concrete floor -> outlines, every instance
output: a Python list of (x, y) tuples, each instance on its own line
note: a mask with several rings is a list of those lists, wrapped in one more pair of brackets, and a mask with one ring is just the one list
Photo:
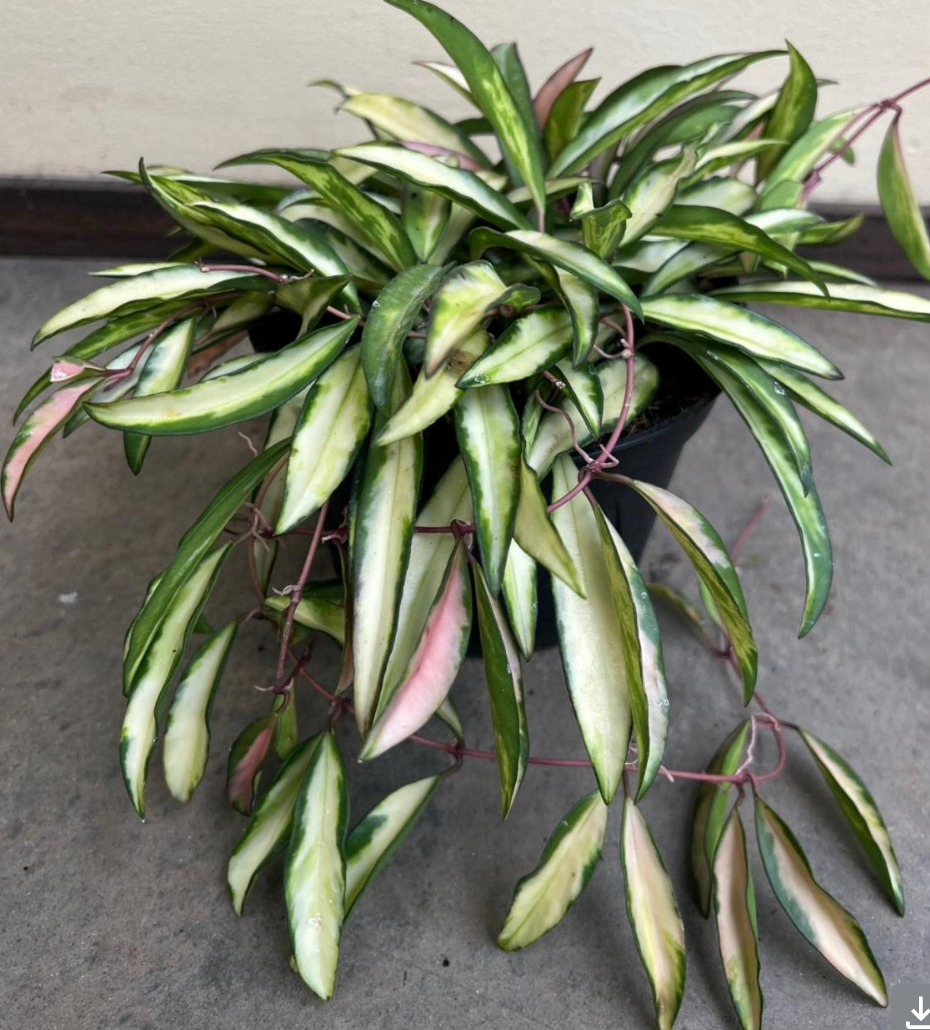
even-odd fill
[[(225, 860), (243, 825), (222, 799), (225, 751), (238, 728), (266, 702), (251, 687), (265, 679), (272, 657), (267, 629), (252, 624), (241, 636), (213, 716), (214, 745), (205, 781), (187, 807), (172, 802), (153, 761), (145, 825), (131, 811), (118, 772), (121, 637), (147, 579), (170, 558), (177, 538), (219, 486), (249, 455), (235, 430), (207, 438), (156, 442), (138, 481), (127, 472), (118, 438), (92, 425), (44, 455), (21, 492), (16, 525), (0, 530), (0, 652), (3, 656), (0, 768), (0, 1025), (15, 1030), (295, 1028), (395, 1028), (632, 1030), (651, 1026), (651, 1002), (626, 922), (614, 819), (602, 861), (589, 887), (560, 927), (524, 953), (505, 955), (492, 943), (516, 879), (534, 866), (546, 836), (569, 806), (593, 785), (589, 771), (531, 769), (510, 821), (500, 826), (495, 770), (475, 761), (439, 791), (421, 824), (360, 904), (345, 928), (337, 996), (324, 1006), (290, 973), (279, 866), (263, 875), (241, 920), (230, 911), (224, 883)], [(781, 311), (780, 317), (826, 351), (848, 374), (838, 393), (876, 431), (896, 463), (892, 470), (838, 432), (811, 425), (817, 476), (836, 546), (836, 590), (826, 616), (808, 640), (796, 642), (803, 573), (794, 529), (778, 498), (752, 538), (744, 581), (762, 655), (760, 686), (775, 710), (824, 736), (858, 768), (883, 808), (904, 869), (909, 915), (894, 915), (807, 757), (793, 741), (788, 772), (764, 794), (794, 826), (819, 877), (862, 922), (890, 984), (930, 981), (930, 795), (927, 618), (930, 523), (930, 327), (886, 320)], [(888, 1017), (849, 986), (795, 934), (758, 873), (757, 879), (768, 1028), (885, 1028)], [(57, 340), (30, 355), (27, 343), (37, 322), (88, 288), (89, 264), (63, 261), (0, 261), (0, 411), (8, 412), (56, 350)], [(645, 808), (678, 889), (689, 940), (688, 988), (678, 1026), (691, 1030), (735, 1026), (716, 954), (715, 933), (691, 904), (685, 853), (693, 788), (658, 781)], [(722, 401), (688, 450), (673, 484), (732, 540), (770, 484), (766, 467), (732, 411)], [(671, 620), (664, 638), (673, 709), (668, 756), (678, 768), (699, 768), (741, 712), (729, 673)], [(565, 756), (582, 754), (555, 654), (540, 654), (525, 671), (534, 753)], [(360, 815), (391, 786), (442, 766), (437, 754), (407, 746), (370, 767), (352, 768), (353, 810)], [(470, 661), (455, 690), (473, 747), (491, 744), (481, 670)], [(656, 530), (643, 563), (649, 576), (692, 588), (687, 568), (667, 536)], [(241, 568), (230, 569), (212, 611), (233, 613), (247, 604)], [(355, 754), (349, 726), (343, 726), (347, 754)], [(332, 676), (331, 656), (321, 663), (320, 676)]]

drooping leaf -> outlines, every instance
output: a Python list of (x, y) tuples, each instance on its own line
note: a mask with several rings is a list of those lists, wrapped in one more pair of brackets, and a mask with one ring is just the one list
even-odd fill
[(433, 190), (504, 229), (528, 227), (528, 221), (512, 202), (474, 173), (450, 165), (426, 155), (395, 144), (374, 142), (337, 149), (337, 154), (395, 174), (426, 189)]
[(497, 944), (506, 951), (514, 951), (533, 943), (559, 923), (587, 884), (600, 857), (607, 823), (608, 809), (598, 792), (594, 791), (577, 802), (557, 826), (547, 842), (536, 868), (517, 883), (508, 915), (497, 937)]
[(652, 990), (659, 1030), (670, 1030), (676, 1019), (683, 997), (685, 981), (685, 953), (684, 930), (671, 882), (644, 816), (631, 798), (624, 799), (621, 854), (625, 883), (627, 910), (637, 947)]
[(372, 399), (380, 410), (388, 405), (391, 387), (398, 362), (402, 359), (404, 342), (419, 316), (425, 300), (434, 293), (445, 271), (442, 267), (427, 265), (416, 265), (398, 274), (380, 293), (375, 306), (370, 310), (362, 336), (362, 362)]
[(514, 539), (525, 553), (533, 557), (553, 575), (560, 579), (580, 596), (584, 597), (584, 586), (580, 575), (547, 510), (546, 500), (534, 470), (521, 457), (519, 477), (519, 496), (514, 527)]
[(757, 675), (758, 657), (749, 622), (745, 601), (739, 579), (726, 548), (715, 529), (698, 510), (682, 499), (661, 488), (639, 481), (631, 481), (630, 485), (652, 506), (686, 553), (701, 581), (705, 584), (720, 612), (739, 664), (744, 688), (744, 699), (748, 702), (752, 696)]
[[(732, 793), (729, 785), (704, 782), (699, 787), (692, 820), (690, 858), (691, 870), (696, 883), (698, 906), (705, 917), (709, 916), (712, 893), (712, 873), (714, 858), (723, 828)], [(750, 727), (749, 720), (745, 720), (734, 729), (714, 755), (705, 771), (714, 775), (733, 775), (742, 762)]]
[(531, 191), (536, 206), (540, 211), (545, 209), (544, 177), (542, 159), (536, 136), (536, 124), (528, 124), (491, 54), (473, 33), (449, 14), (423, 0), (386, 0), (391, 4), (416, 17), (437, 39), (462, 72), (474, 101), (491, 124), (500, 141), (503, 153)]
[(496, 596), (500, 591), (508, 549), (512, 539), (520, 491), (520, 464), (519, 421), (507, 388), (499, 385), (490, 385), (465, 392), (454, 410), (457, 441), (467, 469), (472, 495), (476, 533), (483, 565), (491, 593)]
[(545, 265), (540, 268), (545, 269), (553, 289), (569, 313), (573, 328), (572, 356), (575, 363), (586, 360), (598, 336), (600, 311), (598, 290), (587, 281), (560, 268), (554, 267), (548, 270)]
[[(456, 544), (456, 538), (450, 533), (415, 533), (413, 539), (405, 575), (395, 634), (384, 676), (384, 684), (379, 707), (383, 708), (399, 685), (419, 645), (434, 601), (439, 591), (447, 566)], [(416, 524), (420, 526), (449, 526), (453, 520), (470, 521), (472, 513), (471, 495), (466, 471), (461, 457), (457, 455), (434, 489), (432, 495), (416, 516)]]
[(501, 247), (525, 253), (573, 274), (629, 307), (637, 316), (642, 314), (638, 300), (628, 285), (613, 268), (596, 255), (581, 245), (532, 230), (520, 230), (504, 233), (482, 227), (473, 231), (470, 236), (471, 257), (476, 258), (492, 247)]
[(530, 312), (515, 320), (500, 336), (495, 344), (460, 377), (457, 384), (463, 388), (481, 386), (491, 383), (513, 382), (528, 378), (549, 367), (569, 353), (573, 338), (572, 321), (567, 311), (556, 307), (547, 307)]
[(348, 798), (343, 760), (332, 733), (325, 733), (313, 752), (297, 800), (285, 867), (284, 882), (289, 932), (297, 970), (306, 984), (322, 999), (329, 1000), (334, 990), (342, 925), (345, 912), (346, 875), (346, 836), (348, 817)]
[[(369, 730), (382, 687), (384, 672), (396, 628), (402, 589), (414, 531), (423, 458), (423, 444), (419, 434), (388, 444), (370, 446), (361, 472), (357, 506), (353, 514), (350, 544), (353, 590), (352, 646), (354, 665), (354, 699), (356, 722), (363, 736)], [(401, 364), (392, 387), (392, 407), (398, 407), (409, 394), (409, 380), (405, 366)], [(379, 414), (375, 423), (375, 435), (384, 425), (384, 416)]]
[(169, 710), (163, 747), (165, 778), (169, 790), (176, 801), (187, 802), (202, 778), (206, 767), (210, 735), (209, 719), (214, 699), (239, 625), (238, 621), (233, 620), (209, 636), (200, 646), (185, 670)]
[(0, 487), (7, 516), (12, 522), (15, 500), (25, 475), (41, 451), (72, 414), (89, 392), (100, 384), (100, 376), (87, 379), (80, 379), (60, 389), (36, 408), (20, 428), (7, 453), (0, 474)]
[(763, 998), (759, 978), (760, 966), (759, 962), (754, 889), (749, 864), (744, 830), (737, 810), (733, 809), (724, 825), (713, 861), (713, 890), (720, 955), (731, 998), (742, 1030), (762, 1030)]
[[(812, 482), (812, 460), (808, 440), (794, 407), (783, 388), (754, 359), (729, 348), (714, 348), (678, 339), (677, 344), (696, 361), (703, 370), (726, 392), (732, 377), (739, 381), (744, 391), (751, 396), (755, 404), (764, 411), (781, 437), (790, 454), (805, 495), (809, 492)], [(721, 369), (727, 372), (726, 377), (719, 374)], [(740, 404), (743, 393), (735, 401)]]
[(524, 705), (522, 675), (519, 656), (503, 611), (490, 591), (481, 566), (473, 562), (476, 609), (496, 747), (501, 787), (502, 814), (505, 819), (512, 806), (525, 772), (529, 755), (529, 743)]
[(801, 729), (800, 734), (815, 760), (819, 769), (865, 852), (879, 879), (900, 915), (904, 916), (905, 906), (901, 873), (887, 827), (869, 790), (851, 766), (831, 747), (809, 731)]
[(345, 912), (347, 916), (363, 891), (389, 859), (416, 822), (441, 781), (442, 776), (430, 776), (405, 785), (387, 796), (368, 813), (349, 833), (346, 843), (346, 873)]
[(416, 262), (416, 255), (397, 217), (345, 177), (325, 156), (317, 156), (315, 152), (270, 149), (240, 156), (224, 164), (269, 163), (279, 166), (307, 185), (356, 227), (371, 248), (396, 271)]
[(144, 792), (148, 762), (156, 740), (158, 719), (163, 705), (167, 687), (182, 658), (185, 645), (200, 612), (232, 547), (231, 542), (204, 556), (193, 569), (173, 598), (141, 658), (133, 678), (120, 736), (120, 761), (125, 785), (138, 814), (144, 819)]
[(637, 762), (639, 773), (637, 800), (643, 797), (657, 775), (664, 750), (668, 727), (669, 705), (660, 632), (657, 620), (642, 577), (618, 532), (608, 522), (599, 507), (595, 507), (595, 516), (613, 605), (616, 613), (624, 657), (626, 688), (630, 701), (637, 748)]
[(140, 662), (176, 597), (207, 554), (232, 516), (284, 454), (288, 442), (283, 441), (264, 451), (224, 485), (181, 539), (175, 556), (160, 575), (130, 627), (124, 660), (124, 690), (128, 691)]
[(539, 291), (521, 284), (506, 286), (491, 264), (485, 261), (474, 261), (460, 266), (449, 273), (438, 288), (432, 300), (429, 325), (425, 347), (424, 370), (428, 377), (434, 376), (457, 349), (478, 327), (488, 311), (503, 304), (530, 304), (539, 299)]
[(347, 475), (369, 429), (371, 413), (371, 405), (361, 362), (361, 349), (355, 346), (342, 354), (311, 386), (293, 434), (283, 500), (275, 531), (279, 535), (285, 534), (315, 513)]
[(556, 365), (554, 374), (560, 387), (571, 400), (580, 413), (588, 429), (595, 437), (600, 436), (603, 422), (603, 409), (604, 401), (602, 384), (597, 372), (597, 367), (588, 361), (575, 367), (564, 361)]
[(95, 420), (108, 427), (139, 432), (155, 436), (205, 432), (239, 422), (271, 410), (304, 388), (333, 362), (350, 339), (359, 319), (352, 319), (317, 330), (238, 372), (187, 387), (145, 397), (124, 399), (112, 404), (88, 404), (87, 411)]
[(296, 686), (292, 683), (287, 693), (278, 695), (274, 704), (273, 709), (277, 716), (274, 744), (275, 755), (282, 761), (286, 760), (297, 746), (299, 739), (299, 730), (297, 716)]
[[(618, 787), (626, 759), (631, 730), (632, 704), (626, 670), (625, 647), (612, 595), (612, 583), (604, 553), (597, 516), (584, 496), (579, 496), (552, 512), (552, 519), (581, 578), (584, 598), (557, 579), (553, 579), (552, 586), (563, 668), (574, 711), (605, 802), (611, 801)], [(569, 458), (564, 456), (556, 461), (553, 470), (553, 495), (560, 498), (577, 483), (577, 470)]]
[(782, 492), (801, 539), (807, 585), (804, 609), (798, 634), (803, 637), (812, 629), (827, 603), (832, 582), (833, 562), (832, 548), (825, 518), (816, 488), (812, 482), (806, 494), (792, 455), (777, 424), (736, 377), (718, 365), (715, 369), (715, 377), (722, 386), (756, 440)]
[(423, 372), (418, 376), (409, 397), (387, 421), (376, 438), (377, 445), (386, 445), (408, 437), (423, 430), (454, 408), (465, 392), (457, 383), (488, 347), (491, 340), (486, 331), (479, 326), (458, 347), (436, 375), (429, 377)]
[(271, 752), (276, 730), (277, 718), (273, 711), (248, 724), (231, 745), (227, 762), (227, 775), (226, 794), (231, 805), (241, 814), (247, 816), (251, 813), (254, 797), (262, 775), (261, 767)]
[(502, 590), (510, 625), (521, 654), (528, 662), (533, 656), (538, 609), (537, 574), (536, 561), (522, 549), (516, 539), (511, 542), (505, 568)]
[[(930, 300), (919, 295), (860, 283), (830, 283), (830, 297), (824, 297), (809, 283), (778, 280), (769, 282), (744, 283), (720, 288), (714, 291), (714, 296), (742, 303), (747, 302), (774, 304), (902, 318), (917, 321), (930, 321)], [(778, 355), (771, 355), (773, 360), (779, 360)]]
[(360, 756), (363, 761), (371, 760), (415, 733), (433, 716), (448, 694), (464, 660), (471, 632), (472, 607), (470, 582), (464, 546), (460, 541), (451, 556), (442, 582), (437, 592), (425, 624), (420, 642), (399, 684), (372, 727)]
[[(258, 521), (261, 528), (272, 529), (279, 518), (287, 478), (284, 473), (285, 462), (283, 458), (272, 470), (254, 493), (252, 499), (255, 504), (260, 500), (261, 517)], [(308, 387), (274, 410), (270, 417), (263, 447), (267, 449), (285, 440), (290, 440), (306, 400)], [(260, 536), (250, 541), (257, 576), (263, 590), (267, 592), (271, 576), (277, 556), (279, 544), (276, 540)]]
[(769, 358), (825, 378), (840, 378), (840, 372), (827, 358), (796, 334), (765, 317), (742, 307), (700, 294), (666, 294), (661, 296), (644, 298), (642, 302), (643, 313), (646, 320), (675, 328), (698, 333), (731, 345), (755, 357)]
[(844, 976), (880, 1005), (887, 1005), (887, 993), (883, 977), (861, 927), (851, 914), (820, 886), (814, 876), (804, 852), (788, 826), (762, 799), (756, 797), (756, 830), (759, 849), (766, 875), (780, 905), (802, 935)]
[(237, 914), (241, 914), (247, 896), (259, 872), (271, 856), (286, 844), (291, 834), (295, 804), (310, 761), (323, 735), (316, 735), (298, 745), (280, 767), (270, 785), (255, 807), (245, 831), (230, 856), (227, 871), (227, 882), (233, 907)]
[[(135, 398), (176, 390), (182, 382), (189, 359), (198, 319), (192, 318), (176, 324), (157, 340), (142, 369), (133, 393)], [(127, 432), (124, 436), (124, 449), (130, 469), (136, 474), (140, 472), (151, 441), (151, 436)]]
[(759, 362), (769, 375), (781, 385), (792, 399), (810, 410), (828, 422), (839, 428), (867, 447), (890, 465), (890, 460), (881, 445), (868, 428), (839, 402), (802, 374), (793, 369), (775, 362), (764, 361)]
[(900, 135), (900, 121), (897, 115), (892, 121), (887, 132), (880, 152), (877, 169), (879, 196), (888, 226), (916, 271), (926, 279), (930, 279), (930, 237), (907, 171)]

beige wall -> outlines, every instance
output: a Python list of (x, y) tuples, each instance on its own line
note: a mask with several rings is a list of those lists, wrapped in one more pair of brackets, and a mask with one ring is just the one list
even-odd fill
[[(333, 115), (334, 94), (304, 87), (310, 78), (334, 77), (369, 89), (411, 96), (452, 115), (465, 115), (468, 105), (411, 60), (443, 57), (439, 46), (413, 19), (377, 0), (150, 0), (0, 0), (0, 175), (89, 176), (104, 168), (133, 166), (139, 158), (205, 170), (223, 157), (262, 145), (331, 145), (356, 139), (361, 127), (348, 115)], [(654, 63), (684, 62), (716, 52), (778, 46), (786, 36), (805, 53), (819, 75), (840, 81), (822, 93), (822, 112), (889, 95), (930, 73), (930, 4), (922, 0), (612, 0), (444, 0), (448, 10), (467, 21), (489, 44), (517, 38), (535, 85), (562, 59), (593, 43), (597, 48), (587, 72), (613, 84)], [(922, 202), (930, 202), (930, 89), (912, 99), (903, 127), (906, 147)], [(825, 200), (874, 200), (874, 145), (862, 145), (857, 169), (838, 164), (820, 194)], [(785, 65), (771, 63), (750, 80), (757, 87), (777, 83)]]

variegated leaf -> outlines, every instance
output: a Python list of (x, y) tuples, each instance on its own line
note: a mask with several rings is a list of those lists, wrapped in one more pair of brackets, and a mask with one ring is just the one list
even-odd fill
[(682, 499), (661, 488), (638, 481), (631, 481), (630, 485), (652, 506), (683, 548), (701, 580), (707, 587), (719, 610), (738, 661), (743, 681), (745, 699), (747, 704), (752, 695), (757, 675), (758, 657), (749, 622), (745, 601), (739, 579), (726, 548), (715, 529), (698, 510)]
[(497, 762), (501, 787), (502, 815), (507, 818), (526, 770), (529, 753), (529, 743), (524, 705), (522, 674), (519, 655), (505, 616), (500, 604), (491, 593), (480, 564), (473, 563), (476, 608), (497, 753)]
[(547, 307), (529, 313), (515, 320), (500, 336), (494, 346), (475, 362), (457, 382), (463, 388), (482, 386), (487, 384), (512, 382), (531, 377), (567, 355), (571, 349), (573, 337), (572, 321), (567, 311), (556, 307)]
[(332, 733), (325, 733), (313, 752), (296, 804), (284, 875), (285, 897), (291, 943), (297, 970), (304, 981), (321, 999), (328, 1000), (334, 992), (342, 925), (345, 912), (346, 875), (346, 836), (348, 816), (348, 801), (344, 763)]
[(92, 418), (108, 427), (145, 433), (151, 435), (174, 435), (204, 432), (239, 422), (271, 410), (303, 389), (335, 360), (354, 332), (358, 320), (354, 318), (334, 326), (327, 326), (299, 339), (281, 350), (233, 374), (161, 394), (121, 400), (111, 404), (88, 404), (87, 409)]
[(436, 375), (429, 377), (423, 372), (418, 376), (409, 397), (387, 421), (376, 438), (377, 445), (384, 446), (406, 438), (428, 427), (454, 408), (465, 392), (459, 385), (461, 379), (488, 348), (490, 339), (486, 331), (479, 326), (459, 346)]
[[(362, 735), (368, 733), (383, 684), (383, 676), (395, 631), (403, 583), (413, 535), (423, 457), (422, 439), (416, 435), (389, 444), (370, 447), (361, 474), (357, 505), (353, 514), (350, 541), (353, 589), (352, 647), (354, 664), (354, 698), (356, 722)], [(392, 386), (392, 407), (398, 407), (409, 394), (409, 379), (402, 364)], [(375, 433), (383, 426), (384, 415), (380, 415), (375, 423)]]
[(652, 989), (659, 1030), (671, 1030), (681, 1005), (685, 982), (685, 951), (684, 930), (671, 882), (644, 816), (631, 798), (624, 799), (621, 854), (624, 873), (628, 916), (640, 956)]
[(453, 270), (443, 281), (436, 292), (431, 305), (429, 326), (425, 348), (424, 371), (428, 377), (434, 376), (456, 350), (478, 327), (489, 310), (503, 304), (515, 304), (518, 298), (522, 306), (539, 299), (538, 290), (520, 285), (506, 286), (489, 262), (475, 261)]
[(821, 887), (814, 877), (804, 852), (788, 826), (762, 799), (756, 797), (756, 829), (759, 849), (767, 878), (781, 906), (799, 931), (843, 976), (850, 980), (879, 1005), (887, 1005), (887, 994), (884, 979), (860, 925), (849, 912)]
[(713, 860), (713, 890), (720, 955), (731, 997), (742, 1030), (762, 1030), (763, 997), (759, 980), (760, 964), (759, 960), (754, 889), (747, 854), (745, 835), (738, 811), (734, 807), (725, 823)]
[(255, 807), (245, 831), (230, 856), (227, 871), (227, 882), (233, 907), (237, 914), (241, 914), (245, 901), (258, 873), (272, 855), (287, 843), (292, 829), (294, 808), (310, 761), (322, 737), (318, 735), (305, 741), (294, 749), (278, 770), (268, 789)]
[[(705, 917), (709, 915), (712, 890), (712, 867), (731, 796), (730, 785), (704, 782), (699, 787), (692, 820), (690, 857), (691, 869), (696, 883), (699, 908)], [(749, 720), (744, 720), (727, 738), (714, 755), (707, 767), (707, 772), (714, 775), (733, 775), (742, 762), (750, 727)]]
[(830, 746), (808, 731), (801, 729), (800, 734), (815, 760), (819, 769), (865, 852), (885, 890), (902, 916), (905, 910), (902, 876), (887, 827), (873, 798), (865, 784), (848, 763)]
[(533, 943), (559, 923), (587, 884), (600, 857), (606, 829), (608, 809), (596, 791), (581, 799), (563, 818), (550, 837), (534, 871), (521, 879), (516, 886), (508, 915), (497, 937), (497, 944), (506, 951), (514, 951)]
[(276, 733), (277, 717), (272, 711), (246, 725), (232, 745), (227, 760), (227, 779), (226, 790), (227, 798), (235, 810), (246, 817), (251, 813), (254, 797), (262, 776), (262, 766), (270, 754)]
[(418, 730), (433, 716), (448, 694), (464, 660), (471, 632), (472, 602), (469, 576), (464, 544), (460, 541), (453, 551), (426, 621), (421, 639), (398, 686), (376, 719), (359, 758), (364, 761), (371, 760), (407, 738)]
[(538, 612), (537, 571), (536, 561), (522, 549), (517, 541), (513, 540), (509, 548), (502, 587), (503, 596), (511, 627), (520, 652), (528, 662), (534, 653), (536, 625)]
[(181, 660), (186, 643), (203, 606), (232, 547), (231, 543), (218, 548), (201, 559), (180, 586), (163, 616), (141, 658), (131, 682), (131, 688), (120, 736), (120, 761), (125, 785), (138, 814), (144, 819), (144, 792), (148, 762), (156, 740), (158, 720), (169, 683)]
[(914, 268), (926, 279), (930, 279), (930, 239), (921, 209), (918, 203), (907, 171), (900, 135), (900, 116), (895, 116), (890, 125), (880, 152), (877, 171), (879, 197), (889, 227)]
[(275, 530), (277, 535), (284, 535), (315, 513), (347, 475), (369, 429), (371, 414), (371, 405), (361, 362), (361, 349), (356, 346), (341, 355), (310, 387), (303, 409), (294, 430), (288, 463), (283, 501)]
[[(581, 578), (584, 598), (557, 579), (553, 579), (552, 586), (563, 667), (574, 711), (605, 802), (610, 802), (617, 790), (626, 760), (631, 731), (632, 703), (626, 670), (625, 647), (612, 594), (612, 583), (605, 558), (597, 516), (584, 496), (579, 496), (552, 512), (552, 519)], [(570, 458), (563, 456), (556, 461), (553, 470), (553, 494), (559, 498), (577, 483), (577, 471)]]
[(238, 621), (233, 620), (211, 635), (199, 647), (184, 672), (169, 710), (163, 747), (165, 778), (169, 790), (176, 801), (187, 802), (202, 778), (206, 767), (210, 737), (209, 719), (215, 695), (239, 626)]
[(521, 462), (519, 421), (507, 388), (498, 384), (465, 391), (454, 411), (457, 441), (467, 469), (472, 494), (476, 535), (487, 580), (492, 594), (496, 596), (500, 591), (508, 549), (512, 539), (520, 491), (519, 467)]
[(768, 358), (779, 361), (815, 375), (831, 379), (840, 377), (839, 370), (826, 358), (799, 336), (770, 319), (742, 307), (700, 294), (666, 294), (662, 296), (643, 298), (642, 307), (646, 320), (674, 328), (698, 333), (731, 345), (755, 357)]
[(351, 831), (346, 842), (346, 872), (345, 911), (346, 917), (366, 887), (389, 859), (416, 822), (441, 781), (442, 776), (430, 776), (405, 785), (387, 796), (368, 813)]
[[(778, 281), (747, 283), (718, 288), (713, 296), (741, 303), (754, 302), (841, 311), (908, 319), (916, 321), (930, 321), (930, 300), (917, 294), (882, 288), (874, 285), (855, 283), (830, 283), (830, 297), (824, 297), (810, 283)], [(773, 360), (780, 360), (777, 355), (771, 355)]]

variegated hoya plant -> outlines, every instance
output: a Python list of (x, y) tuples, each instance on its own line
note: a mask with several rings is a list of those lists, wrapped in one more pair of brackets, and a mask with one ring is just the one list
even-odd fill
[[(814, 381), (840, 378), (838, 367), (805, 340), (745, 305), (757, 302), (930, 321), (930, 303), (825, 261), (799, 256), (798, 246), (834, 243), (855, 230), (858, 220), (830, 224), (808, 207), (822, 174), (877, 120), (890, 121), (878, 165), (878, 188), (889, 226), (917, 270), (930, 279), (930, 242), (907, 178), (899, 136), (900, 102), (924, 82), (891, 99), (823, 117), (815, 111), (820, 84), (797, 49), (727, 55), (641, 72), (590, 106), (597, 80), (579, 78), (589, 51), (567, 60), (533, 95), (514, 44), (488, 49), (462, 24), (424, 0), (388, 0), (428, 27), (455, 64), (424, 65), (475, 106), (474, 116), (456, 124), (413, 102), (328, 82), (374, 139), (333, 151), (265, 148), (226, 164), (276, 166), (296, 182), (288, 188), (155, 166), (119, 174), (141, 184), (189, 238), (171, 260), (97, 272), (112, 281), (47, 319), (32, 343), (96, 322), (26, 393), (16, 417), (31, 408), (2, 466), (2, 495), (10, 517), (24, 474), (59, 428), (66, 437), (91, 419), (121, 432), (129, 467), (137, 474), (155, 437), (210, 431), (269, 414), (265, 448), (221, 488), (154, 579), (125, 637), (121, 763), (128, 794), (141, 817), (149, 761), (160, 733), (169, 792), (186, 802), (205, 772), (211, 709), (241, 623), (255, 619), (270, 623), (280, 642), (265, 715), (243, 729), (228, 756), (228, 801), (249, 820), (227, 866), (235, 912), (271, 855), (285, 852), (284, 893), (296, 971), (322, 999), (333, 994), (342, 921), (447, 776), (472, 757), (497, 761), (505, 817), (529, 765), (564, 764), (530, 755), (521, 663), (533, 655), (538, 566), (550, 572), (566, 681), (596, 785), (557, 825), (535, 869), (518, 883), (497, 943), (522, 949), (556, 925), (582, 890), (600, 855), (611, 803), (620, 808), (627, 909), (662, 1029), (674, 1025), (685, 986), (685, 940), (676, 896), (641, 805), (658, 774), (698, 782), (691, 856), (699, 908), (716, 916), (724, 975), (742, 1028), (761, 1026), (762, 1002), (754, 896), (743, 819), (751, 804), (764, 873), (785, 913), (822, 956), (881, 1006), (887, 1001), (883, 976), (859, 924), (818, 882), (793, 832), (759, 795), (786, 765), (789, 730), (807, 746), (896, 909), (904, 911), (901, 877), (886, 827), (864, 782), (826, 742), (773, 713), (755, 690), (758, 657), (733, 556), (699, 510), (664, 489), (626, 476), (615, 445), (661, 384), (649, 345), (676, 347), (732, 401), (762, 450), (799, 531), (808, 582), (800, 633), (811, 631), (830, 593), (832, 552), (797, 406), (807, 408), (885, 457), (873, 434)], [(624, 541), (593, 499), (590, 484), (605, 479), (646, 499), (693, 564), (719, 653), (729, 658), (751, 709), (701, 772), (666, 769), (663, 761), (670, 707), (654, 603)], [(348, 813), (347, 774), (332, 728), (351, 713), (368, 762), (408, 740), (447, 755), (449, 767), (394, 791), (359, 821)], [(496, 752), (470, 750), (450, 694), (475, 622), (480, 638)], [(238, 617), (213, 630), (201, 613), (236, 544), (243, 542), (255, 596)], [(252, 326), (283, 309), (300, 324), (291, 343), (272, 353), (228, 354)], [(435, 487), (421, 492), (424, 440), (439, 432), (458, 443)], [(782, 85), (760, 96), (732, 86), (737, 72), (788, 57)], [(341, 677), (326, 686), (312, 672), (313, 643), (320, 634), (342, 647)], [(296, 583), (270, 585), (281, 539), (308, 544)], [(324, 544), (336, 558), (338, 582), (310, 580)], [(774, 768), (758, 768), (756, 740), (772, 734), (780, 755)], [(435, 714), (450, 731), (444, 741), (418, 735)], [(655, 590), (697, 622), (702, 618), (682, 596)], [(204, 635), (192, 656), (182, 657), (192, 635)], [(259, 773), (278, 763), (258, 797)], [(349, 505), (331, 501), (347, 480)]]

